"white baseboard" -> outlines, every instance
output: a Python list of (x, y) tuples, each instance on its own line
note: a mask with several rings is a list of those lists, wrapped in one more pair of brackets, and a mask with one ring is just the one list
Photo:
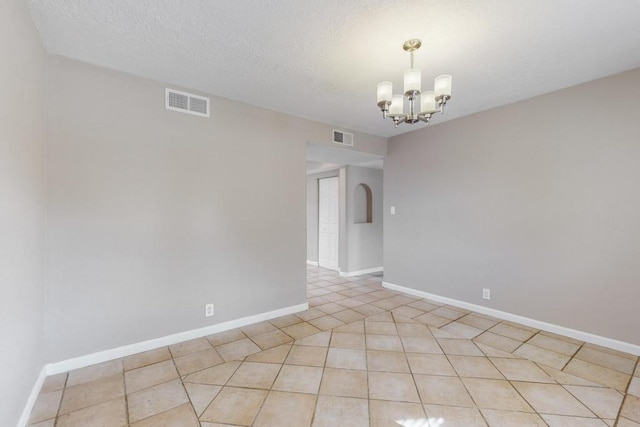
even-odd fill
[(47, 374), (45, 365), (41, 370), (38, 376), (30, 394), (26, 404), (21, 415), (17, 424), (17, 427), (25, 427), (28, 422), (34, 405), (36, 401), (41, 389)]
[(319, 264), (317, 261), (306, 260), (308, 261), (306, 261), (307, 265), (316, 266), (316, 267), (320, 265)]
[(633, 344), (561, 326), (552, 324), (537, 320), (498, 310), (466, 302), (421, 291), (382, 281), (382, 287), (415, 296), (428, 299), (484, 314), (492, 316), (497, 318), (514, 322), (538, 329), (573, 338), (582, 341), (613, 349), (635, 355), (640, 357), (640, 345)]
[(339, 273), (339, 277), (350, 277), (373, 273), (382, 272), (383, 271), (383, 267), (377, 267), (373, 268), (362, 270), (347, 272), (340, 271)]
[(308, 308), (308, 303), (301, 304), (246, 317), (201, 328), (182, 332), (158, 338), (123, 346), (45, 365), (46, 375), (51, 375), (68, 371), (103, 362), (120, 358), (142, 352), (217, 333), (291, 314), (307, 310)]

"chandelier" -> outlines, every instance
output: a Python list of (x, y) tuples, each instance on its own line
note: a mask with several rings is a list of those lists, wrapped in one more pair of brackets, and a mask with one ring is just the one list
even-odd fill
[[(452, 77), (448, 75), (441, 75), (435, 78), (434, 91), (421, 91), (421, 70), (414, 67), (414, 52), (420, 48), (422, 42), (418, 39), (410, 39), (403, 44), (403, 49), (410, 53), (411, 68), (404, 72), (404, 94), (409, 100), (409, 111), (404, 114), (404, 100), (403, 95), (393, 95), (392, 82), (386, 80), (377, 84), (377, 104), (380, 108), (384, 118), (391, 117), (396, 127), (401, 123), (416, 123), (420, 121), (428, 124), (432, 115), (437, 112), (443, 113), (444, 107), (451, 96), (451, 87)], [(419, 110), (415, 111), (418, 97), (420, 97)]]

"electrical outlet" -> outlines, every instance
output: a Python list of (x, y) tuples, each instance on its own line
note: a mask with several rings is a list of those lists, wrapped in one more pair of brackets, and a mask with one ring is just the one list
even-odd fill
[(396, 210), (395, 206), (391, 206), (390, 209), (390, 213), (391, 215), (395, 215), (396, 214)]
[(214, 304), (212, 303), (205, 305), (205, 317), (210, 317), (214, 315)]
[(483, 288), (482, 294), (482, 298), (488, 300), (490, 300), (490, 289), (486, 288)]

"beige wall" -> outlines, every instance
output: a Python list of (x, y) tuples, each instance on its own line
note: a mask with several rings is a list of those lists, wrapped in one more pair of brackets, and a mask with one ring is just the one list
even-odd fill
[(3, 377), (0, 387), (0, 425), (15, 426), (45, 360), (42, 348), (42, 337), (44, 301), (44, 232), (45, 220), (44, 187), (45, 131), (44, 104), (46, 77), (46, 56), (24, 1), (18, 0), (0, 1), (0, 92), (2, 96), (0, 107), (0, 334), (3, 342), (0, 363), (3, 369)]
[[(331, 126), (213, 97), (210, 120), (164, 110), (164, 84), (60, 58), (50, 59), (50, 93), (49, 118), (49, 178), (48, 247), (50, 292), (45, 333), (48, 361), (52, 362), (307, 302), (306, 301), (305, 250), (305, 142), (331, 138)], [(381, 138), (363, 136), (361, 149), (374, 148)], [(204, 318), (204, 304), (213, 301), (216, 313), (214, 318)]]
[[(385, 163), (385, 281), (400, 285), (639, 345), (638, 306), (640, 299), (640, 109), (640, 69), (635, 70), (391, 138)], [(482, 287), (491, 288), (492, 301), (481, 300)], [(388, 215), (390, 205), (398, 208), (395, 216)]]

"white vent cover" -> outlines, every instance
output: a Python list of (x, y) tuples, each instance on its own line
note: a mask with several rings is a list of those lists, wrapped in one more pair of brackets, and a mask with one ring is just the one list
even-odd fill
[(349, 146), (353, 146), (353, 134), (337, 130), (333, 130), (333, 142), (339, 144)]
[(165, 88), (165, 109), (175, 111), (206, 117), (210, 117), (210, 113), (209, 108), (210, 102), (209, 98), (179, 91), (173, 89)]

